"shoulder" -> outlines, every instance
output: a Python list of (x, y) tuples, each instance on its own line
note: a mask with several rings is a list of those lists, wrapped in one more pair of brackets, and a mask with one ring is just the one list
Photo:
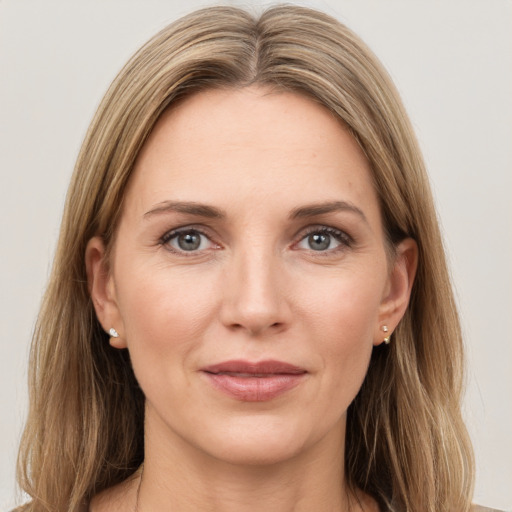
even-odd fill
[(497, 509), (491, 508), (490, 508), (478, 505), (473, 505), (471, 509), (471, 512), (504, 512)]

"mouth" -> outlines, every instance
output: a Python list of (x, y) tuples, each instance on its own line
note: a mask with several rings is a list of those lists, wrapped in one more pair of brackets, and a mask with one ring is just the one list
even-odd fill
[(268, 360), (255, 363), (239, 360), (223, 362), (200, 369), (215, 389), (239, 401), (258, 402), (271, 400), (294, 388), (300, 384), (307, 374), (305, 369), (284, 362)]

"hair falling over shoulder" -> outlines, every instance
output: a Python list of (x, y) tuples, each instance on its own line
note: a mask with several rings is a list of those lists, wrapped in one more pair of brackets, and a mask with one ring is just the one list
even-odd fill
[(93, 495), (125, 479), (144, 461), (144, 398), (134, 376), (127, 352), (110, 348), (107, 335), (97, 321), (87, 287), (84, 257), (86, 244), (93, 236), (102, 235), (107, 247), (112, 245), (126, 187), (138, 153), (162, 112), (184, 97), (208, 88), (239, 88), (256, 83), (304, 94), (325, 106), (352, 132), (370, 162), (390, 248), (407, 236), (415, 239), (419, 248), (419, 267), (409, 307), (389, 346), (375, 347), (365, 383), (348, 411), (346, 469), (349, 483), (373, 496), (384, 510), (415, 512), (469, 511), (474, 477), (472, 450), (460, 410), (463, 376), (463, 358), (461, 333), (434, 206), (420, 151), (399, 97), (386, 72), (363, 42), (342, 24), (325, 14), (302, 7), (274, 6), (257, 18), (235, 7), (216, 7), (199, 10), (173, 23), (154, 37), (130, 60), (111, 85), (92, 122), (78, 158), (68, 195), (52, 272), (34, 333), (30, 365), (30, 408), (19, 456), (18, 476), (21, 487), (33, 500), (22, 508), (28, 511), (78, 512)]

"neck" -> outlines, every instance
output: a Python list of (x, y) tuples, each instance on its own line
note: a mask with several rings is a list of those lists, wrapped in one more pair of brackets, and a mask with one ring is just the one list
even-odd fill
[[(212, 512), (248, 512), (256, 509), (274, 512), (354, 512), (362, 509), (360, 504), (366, 498), (349, 492), (345, 483), (343, 460), (344, 446), (344, 429), (334, 431), (308, 449), (285, 460), (249, 462), (219, 460), (184, 442), (180, 437), (171, 435), (156, 421), (146, 421), (146, 457), (141, 478), (132, 485), (136, 486), (137, 512), (197, 511)], [(370, 507), (363, 510), (374, 510)]]

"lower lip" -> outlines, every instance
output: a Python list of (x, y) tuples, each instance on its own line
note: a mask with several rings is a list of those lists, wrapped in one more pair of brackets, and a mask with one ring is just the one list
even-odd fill
[(271, 400), (296, 387), (302, 381), (306, 374), (273, 374), (266, 377), (243, 377), (226, 374), (216, 374), (205, 372), (205, 374), (214, 387), (237, 400), (251, 402), (261, 402)]

